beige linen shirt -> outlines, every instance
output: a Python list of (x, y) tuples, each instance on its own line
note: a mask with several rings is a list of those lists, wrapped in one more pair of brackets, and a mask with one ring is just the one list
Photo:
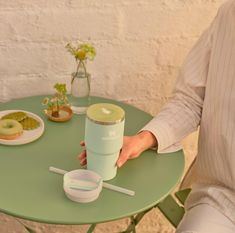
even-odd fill
[(218, 209), (235, 223), (235, 0), (229, 0), (219, 10), (217, 15), (210, 27), (203, 34), (188, 56), (184, 65), (172, 99), (155, 118), (146, 125), (142, 130), (149, 130), (154, 134), (158, 141), (158, 153), (177, 150), (179, 143), (185, 136), (194, 131), (200, 126), (197, 158), (186, 180), (192, 184), (192, 191), (186, 203), (186, 208), (190, 208), (201, 203), (206, 203), (211, 205)]

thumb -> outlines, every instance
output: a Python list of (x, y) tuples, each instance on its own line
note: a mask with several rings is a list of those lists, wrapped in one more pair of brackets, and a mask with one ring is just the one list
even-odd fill
[(130, 155), (129, 154), (127, 151), (122, 149), (120, 153), (119, 157), (117, 161), (117, 165), (120, 169), (121, 165), (122, 167), (124, 163), (128, 160)]
[(81, 147), (82, 146), (85, 146), (85, 141), (84, 140), (80, 142)]

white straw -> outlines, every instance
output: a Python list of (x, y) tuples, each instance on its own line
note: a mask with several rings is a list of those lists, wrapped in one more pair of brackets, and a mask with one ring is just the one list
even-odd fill
[(63, 174), (67, 173), (67, 171), (57, 168), (51, 166), (50, 168), (49, 166), (49, 171), (59, 174), (65, 175)]
[(135, 195), (135, 192), (131, 190), (124, 188), (118, 186), (103, 182), (103, 187), (111, 190), (123, 193), (128, 195), (133, 196)]
[[(131, 190), (124, 188), (114, 185), (103, 182), (103, 187), (111, 190), (123, 193), (128, 195), (133, 196), (135, 195), (135, 192)], [(50, 168), (49, 166), (49, 171), (59, 174), (65, 175), (63, 174), (67, 173), (67, 171), (57, 168), (51, 166)]]

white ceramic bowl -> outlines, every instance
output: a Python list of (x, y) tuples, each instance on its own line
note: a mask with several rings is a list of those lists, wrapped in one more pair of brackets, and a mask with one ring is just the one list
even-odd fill
[(102, 184), (103, 182), (101, 176), (94, 172), (89, 170), (77, 169), (79, 170), (75, 170), (68, 172), (64, 175), (64, 179), (63, 186), (66, 196), (73, 201), (82, 203), (86, 203), (91, 202), (97, 199), (102, 189)]

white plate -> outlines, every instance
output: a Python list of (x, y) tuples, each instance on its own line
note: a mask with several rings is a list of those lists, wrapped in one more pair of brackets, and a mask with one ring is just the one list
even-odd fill
[(33, 130), (24, 130), (22, 135), (19, 137), (13, 140), (8, 140), (0, 139), (0, 144), (9, 145), (20, 145), (29, 143), (36, 140), (37, 139), (43, 134), (44, 130), (44, 123), (42, 119), (40, 117), (33, 113), (22, 110), (7, 110), (5, 111), (0, 111), (0, 118), (7, 114), (11, 113), (12, 112), (24, 112), (29, 116), (40, 122), (40, 126), (37, 128)]

